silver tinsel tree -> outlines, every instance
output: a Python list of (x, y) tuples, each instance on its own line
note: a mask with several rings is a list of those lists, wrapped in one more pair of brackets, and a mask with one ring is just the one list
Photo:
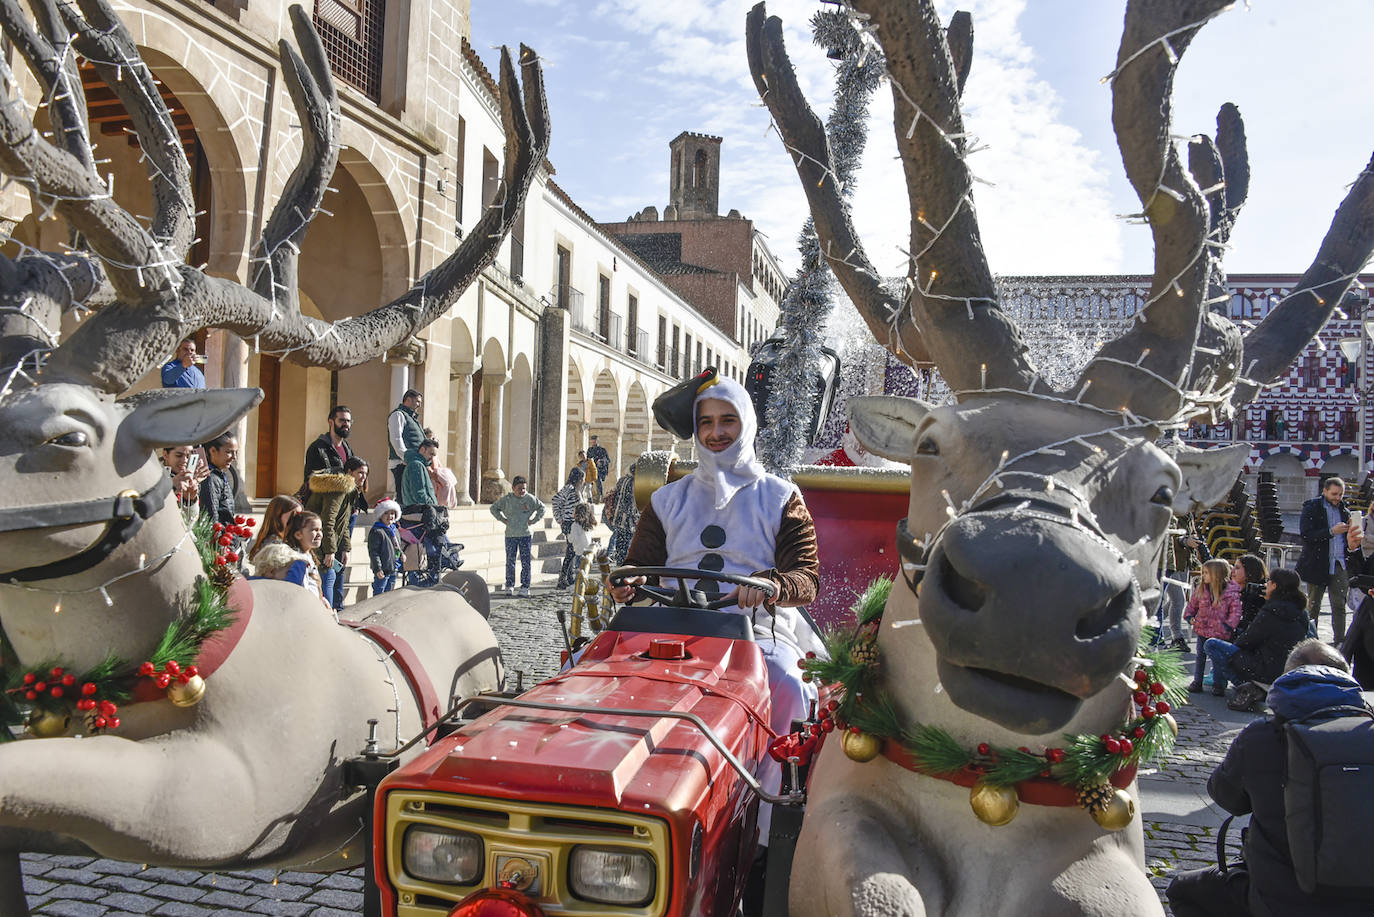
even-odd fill
[[(771, 472), (786, 475), (800, 463), (815, 406), (814, 376), (821, 361), (822, 334), (832, 307), (832, 275), (822, 255), (812, 221), (808, 219), (799, 236), (801, 265), (785, 293), (781, 307), (779, 330), (783, 344), (757, 443), (758, 457)], [(866, 144), (868, 104), (885, 71), (882, 55), (871, 45), (865, 46), (843, 10), (818, 12), (812, 19), (813, 41), (838, 61), (833, 107), (825, 126), (836, 178), (846, 199), (851, 198), (854, 178)]]

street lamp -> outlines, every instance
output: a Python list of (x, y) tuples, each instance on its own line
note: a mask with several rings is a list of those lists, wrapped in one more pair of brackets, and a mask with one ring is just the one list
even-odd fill
[(1357, 475), (1363, 476), (1367, 471), (1365, 440), (1367, 423), (1368, 393), (1366, 389), (1366, 366), (1367, 342), (1374, 338), (1374, 319), (1366, 318), (1368, 303), (1368, 299), (1360, 299), (1361, 325), (1364, 332), (1357, 337), (1341, 339), (1338, 344), (1342, 354), (1348, 362), (1357, 362), (1357, 397), (1359, 404), (1357, 442), (1358, 453), (1357, 462)]

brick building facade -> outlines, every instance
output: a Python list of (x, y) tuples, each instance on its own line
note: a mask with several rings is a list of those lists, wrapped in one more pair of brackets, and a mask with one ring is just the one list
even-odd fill
[[(1374, 340), (1361, 332), (1363, 320), (1370, 319), (1369, 293), (1358, 284), (1279, 382), (1263, 390), (1236, 418), (1214, 424), (1202, 417), (1185, 432), (1185, 441), (1201, 446), (1241, 441), (1252, 444), (1246, 475), (1271, 471), (1279, 485), (1280, 511), (1295, 515), (1302, 501), (1316, 495), (1318, 478), (1337, 474), (1350, 483), (1358, 483), (1368, 467), (1374, 436), (1367, 429), (1363, 438), (1364, 460), (1361, 464), (1361, 387), (1366, 398), (1374, 375)], [(1067, 325), (1076, 334), (1102, 341), (1115, 334), (1137, 313), (1148, 297), (1150, 278), (1143, 276), (1108, 277), (1003, 277), (1003, 306), (1016, 317), (1033, 348), (1036, 335), (1047, 328)], [(1228, 279), (1231, 295), (1226, 307), (1228, 317), (1242, 326), (1242, 334), (1259, 321), (1291, 290), (1299, 278), (1295, 275), (1235, 275)], [(1360, 356), (1365, 362), (1363, 378), (1360, 372)], [(1374, 282), (1374, 277), (1362, 277), (1364, 283)]]

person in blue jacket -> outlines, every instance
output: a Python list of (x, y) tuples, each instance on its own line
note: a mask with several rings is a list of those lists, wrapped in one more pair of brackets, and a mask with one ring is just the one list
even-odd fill
[[(1348, 665), (1335, 649), (1313, 638), (1296, 645), (1286, 661), (1285, 673), (1273, 682), (1267, 700), (1275, 715), (1254, 721), (1241, 731), (1208, 781), (1209, 796), (1223, 809), (1234, 815), (1250, 815), (1250, 824), (1243, 836), (1244, 864), (1229, 865), (1225, 873), (1215, 866), (1176, 874), (1166, 891), (1174, 917), (1308, 917), (1350, 917), (1370, 914), (1369, 900), (1310, 896), (1298, 886), (1287, 834), (1284, 786), (1288, 769), (1283, 721), (1301, 720), (1323, 709), (1336, 706), (1365, 707), (1359, 684), (1350, 675)], [(1368, 853), (1374, 858), (1374, 839), (1372, 835)]]

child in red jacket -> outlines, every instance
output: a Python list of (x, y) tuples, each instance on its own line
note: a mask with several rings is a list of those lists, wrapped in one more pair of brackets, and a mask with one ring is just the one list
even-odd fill
[[(1196, 644), (1195, 676), (1189, 690), (1196, 693), (1202, 690), (1207, 659), (1202, 646), (1209, 637), (1230, 640), (1242, 616), (1241, 587), (1230, 580), (1230, 565), (1226, 560), (1212, 559), (1202, 565), (1200, 582), (1196, 585), (1185, 609), (1184, 618), (1192, 623)], [(1214, 666), (1213, 696), (1225, 696), (1226, 681), (1216, 671)]]

